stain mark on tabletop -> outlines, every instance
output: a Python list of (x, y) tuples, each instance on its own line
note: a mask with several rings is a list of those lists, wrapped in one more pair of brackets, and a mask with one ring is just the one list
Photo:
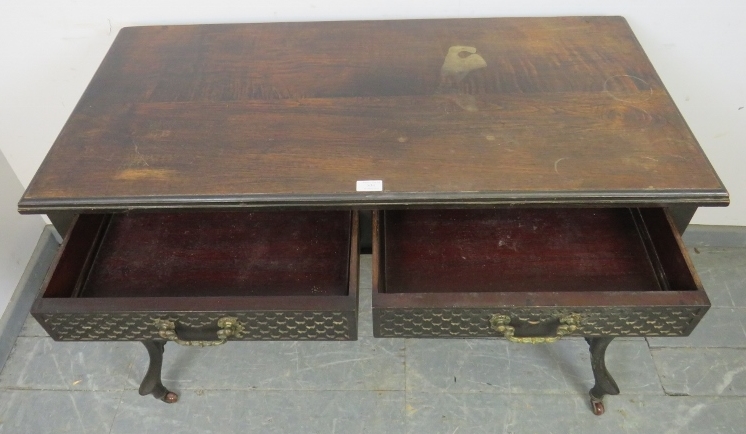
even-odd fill
[(451, 46), (448, 51), (441, 69), (441, 79), (440, 86), (441, 90), (445, 87), (452, 87), (458, 84), (472, 71), (487, 67), (487, 63), (481, 55), (477, 54), (477, 50), (475, 47), (463, 46)]
[(136, 168), (130, 168), (118, 172), (114, 177), (115, 180), (132, 181), (147, 179), (152, 180), (166, 180), (172, 178), (176, 173), (175, 171), (166, 169)]
[(468, 112), (478, 112), (477, 102), (476, 98), (472, 95), (466, 94), (453, 94), (451, 95), (447, 95), (448, 99), (449, 99), (457, 105), (464, 110)]
[(457, 45), (449, 48), (441, 68), (440, 79), (439, 85), (436, 93), (445, 95), (450, 100), (464, 110), (470, 112), (474, 112), (478, 111), (477, 102), (475, 96), (461, 90), (461, 83), (471, 72), (488, 67), (487, 63), (481, 55), (477, 53), (477, 49), (474, 47)]

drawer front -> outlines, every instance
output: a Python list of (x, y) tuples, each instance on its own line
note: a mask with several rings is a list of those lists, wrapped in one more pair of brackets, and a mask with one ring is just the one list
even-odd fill
[(502, 337), (503, 333), (494, 329), (492, 320), (495, 315), (504, 315), (510, 317), (510, 326), (514, 324), (517, 334), (521, 333), (521, 324), (538, 324), (555, 322), (560, 318), (576, 314), (580, 318), (576, 328), (565, 336), (597, 337), (602, 336), (685, 336), (689, 334), (707, 310), (707, 306), (652, 307), (616, 308), (612, 307), (596, 308), (583, 307), (577, 308), (538, 307), (516, 308), (432, 308), (399, 309), (395, 308), (374, 309), (374, 336), (379, 337), (422, 338), (457, 338)]
[(505, 337), (516, 342), (550, 342), (565, 336), (686, 336), (691, 332), (708, 309), (710, 304), (669, 215), (662, 209), (497, 209), (493, 210), (423, 210), (385, 211), (374, 214), (373, 237), (373, 319), (375, 336), (384, 337), (427, 337), (438, 338)]
[(53, 339), (63, 341), (125, 341), (168, 340), (187, 345), (215, 345), (226, 341), (251, 340), (356, 340), (357, 334), (359, 255), (359, 225), (357, 213), (348, 211), (244, 212), (160, 213), (112, 216), (100, 215), (80, 215), (63, 243), (31, 312)]
[(190, 329), (216, 328), (219, 320), (226, 317), (236, 318), (242, 329), (239, 335), (228, 337), (229, 341), (270, 340), (355, 340), (357, 335), (357, 322), (356, 311), (255, 311), (253, 312), (201, 312), (195, 313), (149, 312), (81, 313), (36, 314), (36, 318), (53, 339), (61, 341), (128, 341), (161, 340), (159, 325), (166, 321)]

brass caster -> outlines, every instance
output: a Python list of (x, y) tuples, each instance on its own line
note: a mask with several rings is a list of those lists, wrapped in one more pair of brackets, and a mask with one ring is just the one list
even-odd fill
[(168, 391), (161, 399), (164, 403), (172, 404), (177, 402), (179, 398), (178, 394)]
[(594, 414), (595, 415), (599, 416), (605, 413), (605, 409), (604, 405), (602, 401), (591, 397), (590, 400), (591, 408)]

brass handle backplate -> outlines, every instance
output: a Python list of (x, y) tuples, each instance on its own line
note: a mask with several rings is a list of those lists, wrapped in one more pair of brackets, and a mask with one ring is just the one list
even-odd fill
[(166, 320), (156, 320), (155, 323), (158, 328), (158, 333), (160, 337), (184, 346), (214, 346), (224, 344), (229, 337), (233, 337), (240, 338), (244, 330), (242, 324), (234, 317), (222, 317), (217, 322), (219, 329), (216, 334), (218, 340), (183, 340), (178, 337), (176, 331), (176, 326), (175, 322)]
[(495, 314), (491, 317), (490, 322), (492, 329), (502, 334), (507, 339), (512, 342), (521, 343), (537, 344), (542, 343), (552, 343), (557, 341), (563, 337), (576, 331), (581, 321), (580, 314), (572, 314), (559, 318), (559, 324), (555, 336), (525, 337), (518, 337), (514, 336), (515, 332), (515, 328), (510, 325), (511, 319), (508, 315)]

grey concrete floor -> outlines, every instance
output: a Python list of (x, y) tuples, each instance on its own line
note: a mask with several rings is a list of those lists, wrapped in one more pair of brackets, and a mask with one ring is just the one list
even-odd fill
[(28, 319), (0, 376), (0, 433), (314, 433), (634, 433), (746, 433), (746, 248), (701, 248), (689, 250), (713, 305), (694, 333), (688, 338), (615, 339), (607, 351), (607, 365), (622, 390), (620, 395), (606, 397), (607, 413), (597, 418), (589, 409), (586, 393), (593, 383), (587, 346), (582, 339), (567, 339), (551, 345), (519, 345), (500, 340), (404, 340), (372, 338), (369, 255), (362, 258), (360, 336), (355, 342), (245, 342), (210, 348), (187, 348), (167, 344), (163, 372), (164, 384), (181, 394), (180, 402), (171, 406), (138, 394), (137, 389), (147, 366), (146, 352), (140, 343), (54, 343), (32, 318)]

